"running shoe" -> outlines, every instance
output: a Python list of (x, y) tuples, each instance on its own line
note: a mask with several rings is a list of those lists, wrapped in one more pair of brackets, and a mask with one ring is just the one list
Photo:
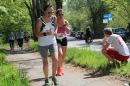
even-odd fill
[(42, 86), (50, 86), (49, 81), (49, 79), (45, 79), (45, 84)]
[(57, 75), (60, 76), (62, 75), (61, 67), (58, 67), (57, 71)]
[(59, 86), (57, 85), (59, 84), (57, 79), (55, 75), (54, 77), (53, 75), (52, 80), (53, 81), (55, 86)]

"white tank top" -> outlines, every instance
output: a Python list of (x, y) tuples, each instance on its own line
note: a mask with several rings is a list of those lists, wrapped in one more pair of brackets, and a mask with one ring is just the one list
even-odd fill
[[(48, 31), (51, 27), (52, 31), (52, 35), (40, 37), (38, 39), (38, 45), (41, 46), (45, 46), (50, 45), (54, 43), (56, 43), (56, 39), (54, 35), (54, 32), (55, 28), (52, 24), (52, 22), (48, 22), (50, 23), (46, 23), (44, 28), (42, 25), (43, 30), (42, 28), (41, 33), (46, 32), (47, 29)], [(44, 21), (43, 22), (44, 24)]]

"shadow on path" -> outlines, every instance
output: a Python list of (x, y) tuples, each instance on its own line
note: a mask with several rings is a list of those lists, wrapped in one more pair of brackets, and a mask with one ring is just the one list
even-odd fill
[(105, 68), (99, 67), (96, 71), (86, 74), (83, 75), (85, 76), (84, 79), (95, 78), (101, 77), (104, 76), (110, 75), (111, 72), (110, 71), (111, 67), (107, 67)]

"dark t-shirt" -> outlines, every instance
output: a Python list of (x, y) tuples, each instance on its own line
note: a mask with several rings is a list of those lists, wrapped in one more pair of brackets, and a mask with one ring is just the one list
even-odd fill
[(92, 31), (87, 29), (86, 32), (86, 37), (91, 37), (92, 36), (91, 32)]

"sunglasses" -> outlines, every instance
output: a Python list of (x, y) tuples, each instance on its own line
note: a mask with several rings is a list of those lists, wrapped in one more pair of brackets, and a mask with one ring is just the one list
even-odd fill
[(58, 14), (59, 16), (63, 16), (65, 14)]
[(51, 12), (46, 11), (46, 13), (50, 14), (55, 13), (53, 11)]

